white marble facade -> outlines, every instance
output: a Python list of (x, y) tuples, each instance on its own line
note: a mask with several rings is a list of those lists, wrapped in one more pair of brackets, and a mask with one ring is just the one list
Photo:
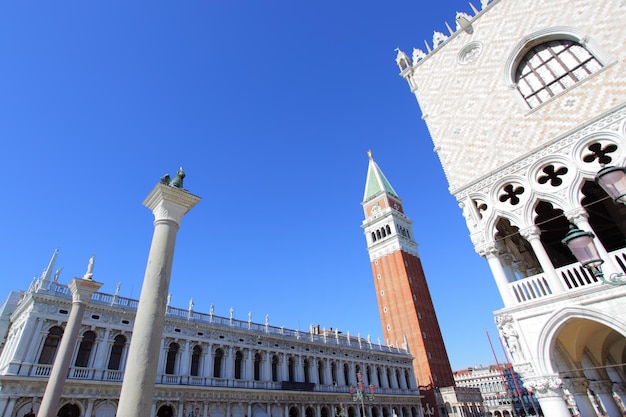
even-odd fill
[(617, 417), (624, 412), (626, 337), (626, 285), (608, 285), (580, 265), (561, 242), (571, 224), (593, 233), (604, 264), (605, 276), (626, 273), (626, 206), (614, 203), (593, 179), (603, 165), (622, 167), (626, 164), (626, 2), (621, 0), (591, 1), (544, 0), (482, 1), (482, 9), (456, 15), (457, 27), (447, 35), (438, 34), (427, 51), (415, 50), (411, 57), (399, 50), (396, 60), (402, 76), (415, 96), (450, 186), (465, 218), (476, 252), (488, 262), (504, 306), (495, 313), (497, 325), (516, 371), (522, 376), (524, 386), (536, 395), (546, 416), (555, 417), (607, 415)]

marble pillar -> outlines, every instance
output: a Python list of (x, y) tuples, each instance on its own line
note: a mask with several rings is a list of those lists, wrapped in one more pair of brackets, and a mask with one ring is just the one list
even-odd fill
[(83, 278), (76, 278), (71, 281), (68, 286), (72, 293), (72, 306), (64, 332), (53, 365), (38, 414), (39, 417), (53, 417), (57, 415), (64, 384), (68, 374), (84, 313), (93, 293), (97, 291), (103, 284), (92, 280), (93, 256), (88, 270)]
[[(182, 178), (182, 168), (171, 183), (165, 176), (142, 203), (154, 214), (154, 230), (130, 345), (124, 379), (121, 390), (117, 414), (127, 417), (148, 417), (152, 406), (162, 336), (164, 325), (176, 236), (183, 216), (199, 202), (200, 198), (189, 193), (182, 188)], [(180, 176), (180, 186), (175, 181)]]
[(572, 417), (563, 395), (562, 384), (562, 380), (556, 376), (550, 375), (540, 377), (524, 378), (524, 387), (535, 395), (539, 402), (544, 416), (555, 417)]

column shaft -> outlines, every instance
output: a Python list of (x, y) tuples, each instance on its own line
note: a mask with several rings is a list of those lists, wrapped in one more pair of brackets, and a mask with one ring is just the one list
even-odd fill
[(127, 416), (147, 416), (149, 412), (152, 401), (157, 372), (157, 363), (165, 319), (165, 312), (177, 230), (179, 225), (169, 220), (157, 220), (150, 250), (129, 351), (124, 380), (129, 382), (122, 385), (118, 410), (124, 410)]
[(43, 417), (53, 417), (57, 415), (58, 407), (66, 377), (67, 377), (71, 361), (85, 310), (92, 294), (103, 285), (90, 279), (76, 278), (70, 282), (69, 287), (72, 292), (73, 300), (71, 309), (66, 327), (64, 331), (48, 381), (39, 411), (38, 416)]

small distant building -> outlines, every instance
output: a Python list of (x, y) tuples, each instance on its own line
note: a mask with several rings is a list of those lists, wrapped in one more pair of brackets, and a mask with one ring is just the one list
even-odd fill
[(496, 417), (505, 417), (531, 415), (540, 415), (539, 403), (534, 395), (526, 390), (519, 375), (511, 369), (510, 364), (503, 364), (499, 366), (495, 365), (473, 367), (453, 372), (457, 387), (470, 387), (479, 389), (483, 399), (485, 408), (485, 415)]

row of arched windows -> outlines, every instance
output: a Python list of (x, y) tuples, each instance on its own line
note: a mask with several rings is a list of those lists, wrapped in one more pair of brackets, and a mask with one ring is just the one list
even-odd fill
[(376, 242), (376, 241), (386, 237), (387, 236), (392, 234), (391, 229), (389, 225), (388, 225), (381, 227), (381, 228), (371, 232), (371, 234), (372, 242)]
[[(348, 363), (339, 364), (334, 361), (330, 363), (330, 376), (326, 377), (324, 360), (311, 358), (303, 358), (301, 374), (304, 380), (299, 382), (312, 383), (314, 374), (319, 384), (330, 384), (337, 385), (339, 381), (338, 374), (342, 372), (343, 381), (348, 385), (356, 382), (356, 373), (361, 373), (361, 365), (355, 364), (353, 370)], [(181, 346), (176, 342), (171, 342), (166, 349), (163, 370), (165, 374), (187, 374), (191, 376), (201, 376), (203, 361), (206, 355), (201, 345), (194, 345), (190, 353), (188, 370), (179, 370), (182, 351)], [(367, 384), (386, 385), (390, 387), (400, 387), (409, 388), (413, 386), (409, 369), (394, 368), (367, 365), (364, 374)], [(262, 374), (263, 352), (254, 352), (252, 369), (253, 375), (249, 376), (244, 375), (245, 359), (243, 350), (236, 350), (233, 355), (232, 372), (232, 377), (236, 379), (250, 378), (260, 382)], [(97, 336), (94, 331), (88, 330), (82, 334), (74, 362), (75, 367), (90, 367), (96, 343)], [(49, 365), (53, 363), (63, 332), (62, 328), (58, 326), (52, 326), (45, 340), (37, 363)], [(114, 336), (109, 352), (106, 370), (121, 370), (127, 345), (127, 338), (123, 335)], [(227, 365), (225, 352), (222, 347), (218, 347), (213, 350), (212, 376), (216, 378), (226, 378), (225, 372)], [(296, 382), (298, 378), (298, 358), (289, 355), (286, 359), (287, 373), (286, 377), (288, 382)], [(269, 368), (271, 381), (281, 382), (280, 356), (274, 353), (270, 358), (270, 364)]]
[[(38, 359), (38, 364), (52, 364), (54, 360), (61, 339), (63, 334), (63, 329), (58, 326), (54, 326), (49, 331)], [(92, 331), (86, 331), (82, 336), (73, 366), (80, 367), (89, 367), (92, 354), (96, 340), (96, 333)], [(109, 355), (107, 369), (112, 370), (120, 370), (124, 350), (127, 344), (126, 336), (118, 335), (114, 338)]]

